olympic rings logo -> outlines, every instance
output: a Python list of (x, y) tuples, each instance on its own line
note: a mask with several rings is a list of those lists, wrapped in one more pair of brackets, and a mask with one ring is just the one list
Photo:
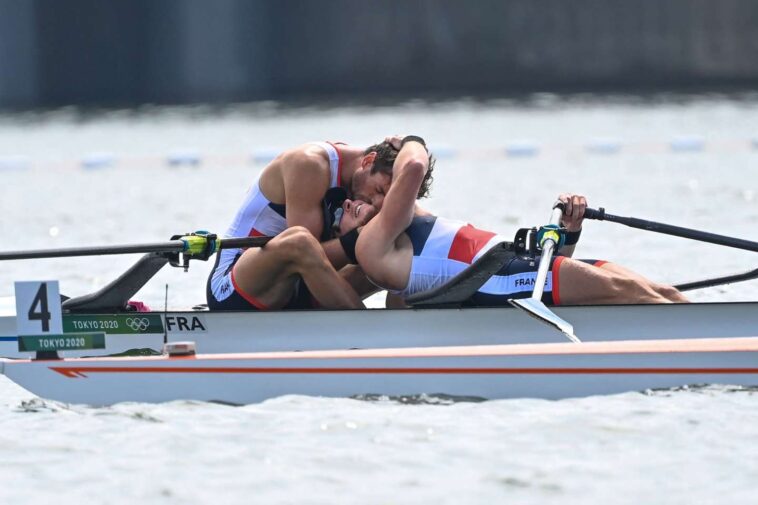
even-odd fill
[(130, 317), (125, 320), (126, 325), (131, 329), (136, 332), (137, 331), (142, 331), (146, 330), (149, 326), (149, 320), (146, 318), (132, 318)]

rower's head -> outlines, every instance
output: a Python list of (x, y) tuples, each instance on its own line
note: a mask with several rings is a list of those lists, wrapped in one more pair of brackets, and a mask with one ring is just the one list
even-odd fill
[(378, 210), (371, 204), (361, 200), (357, 200), (345, 199), (341, 206), (335, 214), (335, 221), (333, 225), (334, 230), (337, 236), (341, 236), (350, 231), (366, 224), (378, 213)]
[[(371, 146), (366, 149), (359, 168), (353, 175), (350, 186), (351, 194), (355, 200), (361, 200), (374, 206), (377, 210), (381, 209), (385, 195), (389, 190), (392, 181), (393, 167), (398, 151), (388, 142), (382, 142)], [(429, 191), (432, 180), (432, 173), (434, 165), (434, 157), (430, 155), (428, 170), (419, 190), (417, 198), (428, 196)]]

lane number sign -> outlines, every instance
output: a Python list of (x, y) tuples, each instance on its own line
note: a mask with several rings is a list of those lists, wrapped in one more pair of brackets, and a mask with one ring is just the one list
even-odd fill
[(58, 281), (26, 281), (15, 283), (15, 287), (17, 331), (17, 335), (59, 335), (63, 333), (62, 314)]

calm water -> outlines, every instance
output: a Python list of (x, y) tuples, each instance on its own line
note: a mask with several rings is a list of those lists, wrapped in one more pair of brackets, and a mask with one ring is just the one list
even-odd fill
[[(0, 465), (0, 499), (8, 503), (62, 502), (129, 503), (139, 500), (160, 503), (431, 503), (488, 503), (510, 499), (523, 503), (754, 503), (758, 470), (758, 395), (722, 386), (647, 394), (638, 393), (553, 402), (530, 400), (451, 404), (428, 397), (409, 402), (285, 397), (241, 408), (182, 402), (159, 405), (127, 404), (101, 409), (42, 402), (4, 379), (0, 379)], [(224, 110), (164, 109), (79, 116), (72, 112), (0, 117), (0, 185), (2, 250), (161, 241), (177, 233), (200, 229), (223, 232), (245, 190), (264, 164), (252, 161), (288, 146), (316, 139), (337, 139), (366, 146), (393, 132), (422, 134), (440, 155), (432, 198), (424, 204), (435, 212), (509, 234), (547, 220), (554, 196), (565, 190), (585, 193), (592, 205), (606, 210), (750, 239), (758, 222), (758, 100), (715, 97), (639, 101), (627, 98), (598, 99), (539, 96), (529, 102), (408, 103), (395, 107), (372, 107), (280, 109), (270, 103)], [(661, 281), (672, 283), (756, 268), (756, 255), (637, 231), (607, 223), (587, 223), (577, 256), (610, 259)], [(14, 280), (59, 278), (63, 294), (76, 295), (94, 290), (128, 267), (135, 258), (115, 257), (0, 263), (0, 297), (12, 295)], [(201, 301), (209, 264), (195, 263), (189, 273), (166, 269), (137, 298), (162, 308), (167, 283), (169, 306), (187, 306)], [(692, 293), (695, 300), (749, 300), (758, 298), (758, 281)], [(190, 158), (201, 157), (199, 166), (167, 166), (167, 156)], [(94, 164), (112, 161), (109, 167), (82, 169), (82, 159)], [(587, 144), (606, 150), (606, 154), (588, 151)]]

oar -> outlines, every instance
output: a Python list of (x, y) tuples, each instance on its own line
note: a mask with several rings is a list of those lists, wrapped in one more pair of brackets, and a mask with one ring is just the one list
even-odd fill
[(753, 270), (741, 273), (695, 281), (674, 285), (675, 288), (680, 291), (687, 291), (711, 287), (750, 280), (758, 278), (758, 269)]
[[(543, 322), (556, 328), (562, 332), (573, 342), (580, 343), (579, 339), (574, 333), (573, 326), (553, 313), (541, 300), (551, 261), (559, 236), (557, 232), (553, 234), (547, 233), (542, 244), (542, 252), (533, 292), (531, 298), (508, 300), (510, 304), (525, 311), (532, 316)], [(550, 224), (559, 226), (565, 206), (561, 201), (554, 203)]]
[[(107, 246), (81, 247), (38, 250), (0, 252), (0, 260), (12, 260), (109, 255), (161, 252), (176, 253), (183, 253), (189, 255), (202, 254), (208, 249), (208, 241), (213, 239), (206, 235), (186, 235), (174, 240), (165, 242)], [(223, 249), (230, 249), (254, 247), (262, 247), (272, 238), (267, 236), (221, 239), (215, 239), (215, 243), (209, 252), (213, 253)]]
[(751, 241), (692, 229), (629, 217), (618, 216), (606, 213), (604, 207), (597, 210), (589, 208), (585, 209), (584, 218), (587, 219), (616, 222), (630, 227), (704, 242), (751, 251), (758, 252), (758, 242)]

